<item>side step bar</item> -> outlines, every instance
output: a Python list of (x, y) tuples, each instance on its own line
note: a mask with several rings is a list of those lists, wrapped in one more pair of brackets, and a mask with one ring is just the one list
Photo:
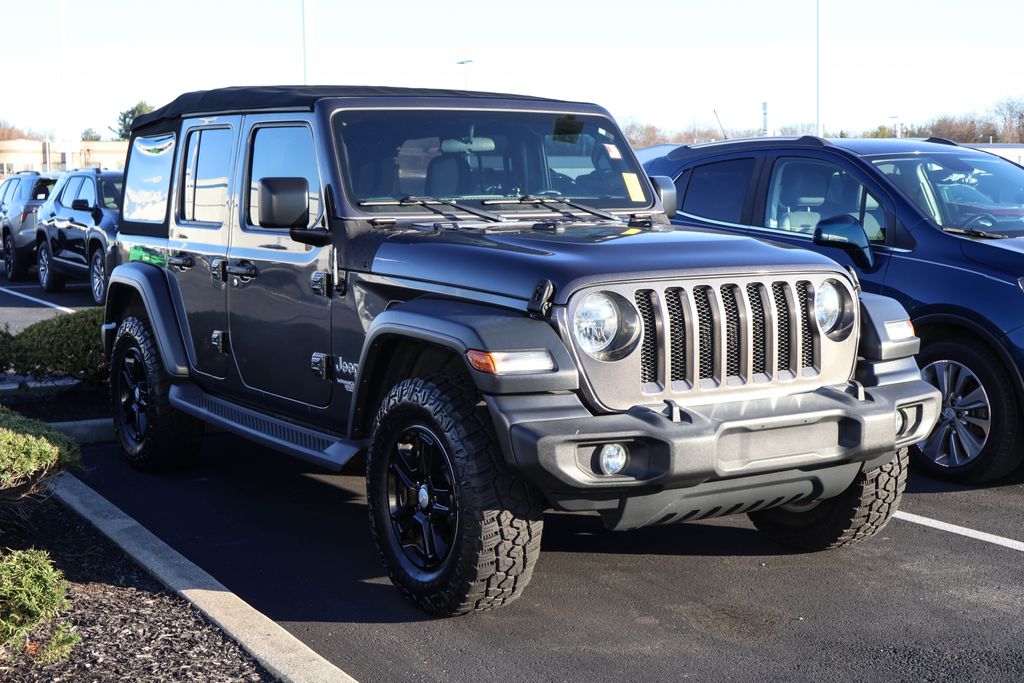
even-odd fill
[(170, 404), (183, 412), (247, 439), (304, 460), (335, 470), (339, 469), (366, 446), (365, 442), (344, 440), (332, 435), (285, 421), (210, 395), (194, 384), (172, 384), (169, 393)]

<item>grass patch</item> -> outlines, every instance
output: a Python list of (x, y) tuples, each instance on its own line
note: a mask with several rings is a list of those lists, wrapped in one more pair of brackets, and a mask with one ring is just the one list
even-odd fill
[(0, 406), (0, 502), (20, 499), (32, 491), (39, 482), (46, 477), (78, 464), (80, 454), (78, 445), (70, 438), (58, 432), (45, 423), (26, 418)]
[[(67, 583), (61, 572), (53, 564), (48, 554), (40, 550), (19, 550), (0, 555), (0, 657), (7, 659), (15, 651), (22, 649), (33, 630), (57, 618), (68, 608), (67, 594)], [(40, 650), (40, 656), (65, 656), (73, 646), (74, 634), (68, 625), (61, 625), (48, 645)]]

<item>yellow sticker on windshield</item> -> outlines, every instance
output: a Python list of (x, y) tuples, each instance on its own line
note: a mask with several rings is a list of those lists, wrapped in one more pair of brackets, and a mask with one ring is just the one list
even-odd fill
[(630, 201), (635, 202), (643, 202), (645, 198), (637, 173), (623, 172), (622, 175)]

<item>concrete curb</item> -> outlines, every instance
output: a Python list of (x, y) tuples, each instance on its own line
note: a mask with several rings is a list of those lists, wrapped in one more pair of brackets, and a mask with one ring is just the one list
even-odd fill
[(275, 676), (288, 683), (352, 683), (354, 679), (319, 655), (279, 625), (231, 592), (213, 577), (173, 549), (74, 476), (65, 472), (50, 485), (59, 500), (86, 519), (162, 583), (192, 604), (233, 639)]
[(115, 441), (115, 434), (112, 418), (99, 418), (84, 420), (47, 423), (51, 427), (65, 434), (81, 444), (88, 444)]
[(60, 379), (58, 380), (37, 380), (6, 381), (0, 384), (0, 397), (16, 396), (21, 397), (30, 397), (49, 394), (58, 391), (67, 390), (81, 382), (76, 379)]

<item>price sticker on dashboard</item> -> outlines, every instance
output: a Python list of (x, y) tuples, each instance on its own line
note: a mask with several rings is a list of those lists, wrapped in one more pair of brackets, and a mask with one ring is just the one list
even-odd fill
[(637, 174), (629, 172), (623, 172), (622, 175), (628, 194), (629, 200), (633, 202), (641, 202), (646, 200)]

